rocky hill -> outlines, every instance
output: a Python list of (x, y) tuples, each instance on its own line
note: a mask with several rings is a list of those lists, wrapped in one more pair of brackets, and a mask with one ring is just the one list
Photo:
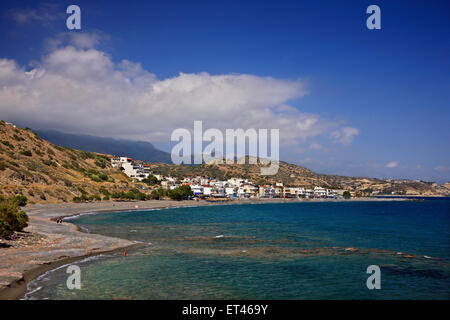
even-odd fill
[(41, 138), (30, 130), (19, 128), (0, 120), (0, 194), (7, 195), (20, 194), (26, 196), (31, 203), (72, 201), (73, 197), (80, 196), (84, 194), (99, 197), (104, 197), (105, 190), (127, 190), (130, 186), (130, 181), (121, 171), (111, 169), (109, 157), (105, 155), (56, 146)]

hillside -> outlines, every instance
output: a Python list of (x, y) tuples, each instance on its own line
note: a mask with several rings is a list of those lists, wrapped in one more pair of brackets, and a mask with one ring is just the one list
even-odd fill
[(7, 195), (20, 194), (26, 196), (31, 203), (72, 201), (73, 197), (85, 194), (103, 197), (102, 190), (127, 190), (131, 185), (128, 178), (121, 171), (111, 169), (109, 157), (105, 155), (56, 146), (41, 138), (36, 134), (29, 130), (17, 128), (0, 120), (0, 194)]

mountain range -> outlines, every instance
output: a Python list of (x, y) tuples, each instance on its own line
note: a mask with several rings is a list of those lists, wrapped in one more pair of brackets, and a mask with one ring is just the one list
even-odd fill
[(34, 130), (38, 135), (44, 139), (58, 146), (63, 146), (75, 149), (112, 155), (119, 156), (125, 156), (141, 160), (146, 162), (167, 163), (171, 163), (171, 157), (169, 153), (160, 150), (155, 147), (149, 142), (117, 139), (79, 134), (72, 134), (55, 131), (46, 131)]

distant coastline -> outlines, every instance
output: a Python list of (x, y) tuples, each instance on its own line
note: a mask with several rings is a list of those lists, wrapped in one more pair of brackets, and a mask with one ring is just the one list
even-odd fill
[(448, 196), (435, 195), (431, 196), (425, 195), (379, 195), (377, 196), (373, 196), (370, 198), (381, 199), (397, 199), (416, 200), (429, 200), (450, 199), (450, 197)]

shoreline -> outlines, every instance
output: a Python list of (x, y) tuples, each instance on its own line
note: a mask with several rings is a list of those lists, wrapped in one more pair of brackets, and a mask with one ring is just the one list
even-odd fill
[[(227, 202), (213, 202), (186, 200), (182, 201), (166, 200), (159, 200), (120, 202), (113, 201), (84, 203), (37, 204), (26, 206), (24, 209), (30, 217), (29, 225), (25, 231), (42, 235), (49, 243), (31, 246), (31, 248), (25, 248), (25, 252), (20, 248), (0, 248), (0, 259), (8, 263), (0, 263), (0, 300), (9, 300), (20, 299), (26, 294), (28, 283), (45, 273), (63, 265), (68, 264), (90, 257), (107, 253), (114, 253), (126, 249), (131, 250), (142, 245), (141, 243), (118, 238), (83, 232), (79, 227), (67, 221), (68, 218), (86, 214), (94, 214), (98, 213), (166, 209), (173, 208), (228, 205), (260, 204), (271, 203), (311, 203), (334, 202), (389, 201), (413, 201), (405, 198), (388, 198), (320, 199), (303, 200), (293, 199), (267, 198), (269, 199), (245, 200), (235, 200)], [(64, 219), (63, 224), (56, 224), (55, 220), (60, 217)]]
[(142, 245), (141, 243), (136, 243), (129, 246), (117, 248), (112, 250), (94, 252), (81, 256), (76, 256), (53, 261), (49, 262), (39, 265), (35, 268), (28, 270), (24, 272), (22, 278), (14, 281), (3, 289), (0, 289), (0, 300), (18, 300), (24, 297), (27, 292), (29, 283), (37, 278), (47, 272), (55, 269), (66, 264), (70, 264), (90, 257), (97, 256), (103, 254), (114, 253), (119, 252), (123, 250), (131, 250)]

